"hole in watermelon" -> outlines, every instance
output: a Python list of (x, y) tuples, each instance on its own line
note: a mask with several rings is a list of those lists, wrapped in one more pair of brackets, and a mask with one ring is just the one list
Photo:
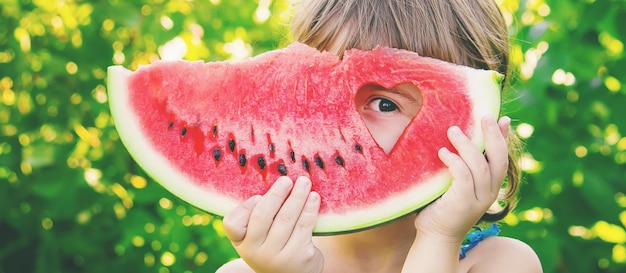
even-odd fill
[(373, 83), (369, 83), (358, 89), (355, 99), (357, 110), (363, 120), (371, 135), (378, 145), (385, 153), (389, 154), (408, 125), (421, 109), (422, 103), (422, 95), (419, 89), (414, 85), (410, 83), (403, 83), (389, 88)]

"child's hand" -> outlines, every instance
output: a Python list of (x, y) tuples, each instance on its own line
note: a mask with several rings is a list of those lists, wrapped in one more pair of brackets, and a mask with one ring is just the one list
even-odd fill
[(448, 167), (453, 179), (450, 189), (440, 198), (425, 208), (418, 214), (415, 223), (419, 236), (424, 235), (428, 236), (433, 235), (448, 242), (461, 243), (465, 235), (497, 199), (502, 184), (506, 175), (508, 164), (508, 136), (510, 121), (508, 117), (501, 118), (497, 123), (493, 117), (483, 117), (482, 122), (482, 130), (485, 137), (485, 150), (484, 154), (456, 127), (451, 127), (448, 131), (448, 137), (459, 154), (455, 154), (444, 148), (439, 151), (439, 157)]
[(315, 192), (311, 192), (311, 181), (305, 177), (298, 178), (295, 184), (287, 177), (280, 177), (264, 196), (255, 196), (249, 199), (226, 215), (223, 221), (224, 231), (241, 257), (256, 273), (269, 272), (273, 273), (286, 272), (320, 273), (323, 268), (323, 257), (318, 248), (312, 244), (312, 231), (316, 222), (320, 203), (320, 196)]

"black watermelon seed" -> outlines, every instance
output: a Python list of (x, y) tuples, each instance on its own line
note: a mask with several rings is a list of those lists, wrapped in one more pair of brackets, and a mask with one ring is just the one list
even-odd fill
[(322, 160), (319, 156), (316, 156), (315, 159), (316, 164), (322, 169), (324, 169), (324, 162)]
[(221, 150), (218, 148), (216, 148), (215, 150), (214, 148), (213, 155), (216, 161), (219, 161), (221, 157)]
[(258, 164), (261, 170), (263, 170), (265, 168), (266, 164), (265, 159), (263, 157), (259, 157), (257, 161)]
[(287, 175), (287, 171), (286, 167), (283, 163), (279, 163), (281, 164), (278, 164), (278, 168), (277, 168), (279, 173), (283, 176), (286, 176)]
[(228, 146), (231, 152), (234, 152), (235, 146), (235, 141), (232, 139), (231, 138), (228, 142)]
[(344, 162), (345, 163), (343, 158), (341, 156), (337, 155), (335, 158), (335, 161), (338, 165), (343, 166), (344, 166)]
[(238, 161), (240, 166), (243, 167), (246, 165), (247, 161), (245, 154), (240, 154), (239, 157)]
[(212, 132), (213, 136), (216, 136), (217, 134), (217, 125), (214, 125), (212, 128)]
[(310, 171), (310, 167), (309, 163), (307, 159), (303, 159), (302, 162), (303, 165), (306, 171), (308, 172)]
[(185, 126), (183, 129), (182, 127), (181, 134), (183, 136), (186, 134), (187, 130), (187, 129)]
[(275, 145), (274, 143), (270, 143), (269, 146), (269, 150), (270, 152), (274, 152), (275, 150)]
[(174, 124), (173, 120), (172, 122), (171, 120), (168, 125), (168, 128), (172, 128)]
[(294, 161), (295, 163), (295, 153), (292, 149), (289, 153), (290, 157), (293, 163)]
[(362, 152), (362, 149), (361, 145), (357, 144), (355, 144), (355, 147), (354, 145), (356, 151), (358, 152)]

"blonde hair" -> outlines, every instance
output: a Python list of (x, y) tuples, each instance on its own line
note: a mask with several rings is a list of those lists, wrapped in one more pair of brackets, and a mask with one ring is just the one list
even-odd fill
[[(292, 20), (292, 31), (295, 40), (307, 44), (320, 50), (326, 50), (342, 56), (344, 51), (353, 48), (368, 50), (380, 45), (410, 50), (422, 55), (477, 68), (495, 70), (507, 76), (509, 50), (508, 31), (500, 10), (493, 0), (451, 0), (447, 1), (435, 0), (302, 0), (294, 5), (294, 16)], [(480, 219), (486, 221), (498, 221), (505, 217), (516, 203), (516, 194), (520, 180), (520, 171), (517, 164), (519, 140), (514, 133), (510, 133), (509, 166), (507, 177), (497, 203)]]

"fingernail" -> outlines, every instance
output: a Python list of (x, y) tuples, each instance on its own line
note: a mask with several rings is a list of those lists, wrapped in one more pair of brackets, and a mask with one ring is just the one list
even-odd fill
[(299, 177), (296, 181), (296, 186), (294, 187), (303, 188), (308, 188), (310, 184), (310, 180), (308, 178), (304, 177)]
[(441, 155), (445, 156), (451, 153), (446, 147), (443, 147), (439, 149), (440, 156)]
[(511, 118), (507, 116), (503, 116), (502, 118), (501, 116), (501, 120), (507, 124), (510, 125), (511, 121)]
[(260, 195), (257, 195), (250, 197), (248, 201), (249, 202), (254, 205), (255, 204), (256, 204), (260, 201), (261, 197)]
[(492, 126), (497, 123), (494, 117), (490, 115), (487, 115), (483, 117), (483, 121), (485, 125), (490, 126)]
[(319, 198), (319, 194), (316, 192), (313, 192), (309, 193), (308, 201), (312, 203), (317, 201)]
[(274, 183), (278, 184), (276, 186), (284, 189), (288, 189), (292, 186), (292, 182), (290, 178), (286, 177), (281, 177)]
[(462, 133), (461, 129), (457, 126), (453, 126), (449, 128), (449, 132), (454, 135), (458, 135), (462, 134)]

